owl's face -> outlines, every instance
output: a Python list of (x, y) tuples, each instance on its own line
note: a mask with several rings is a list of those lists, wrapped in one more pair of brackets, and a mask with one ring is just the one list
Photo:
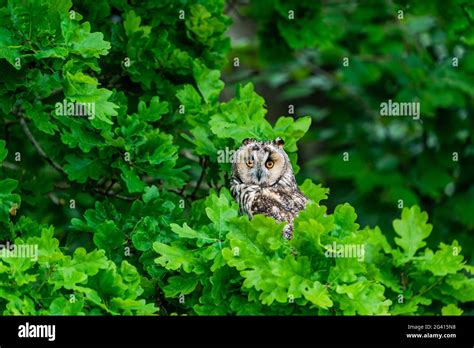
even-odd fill
[(283, 149), (284, 142), (279, 138), (273, 141), (257, 141), (253, 139), (246, 139), (242, 142), (242, 146), (236, 151), (233, 166), (233, 174), (235, 178), (239, 180), (244, 184), (264, 186), (272, 186), (282, 177), (289, 168), (290, 165), (288, 157)]

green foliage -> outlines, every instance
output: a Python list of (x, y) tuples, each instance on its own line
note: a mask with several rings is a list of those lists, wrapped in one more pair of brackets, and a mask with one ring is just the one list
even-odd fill
[[(272, 110), (287, 110), (293, 104), (296, 114), (310, 115), (313, 122), (310, 130), (302, 141), (300, 155), (303, 175), (332, 188), (332, 195), (328, 205), (332, 207), (349, 200), (358, 209), (362, 223), (389, 228), (399, 206), (419, 205), (426, 209), (434, 226), (432, 245), (453, 236), (465, 245), (466, 256), (474, 258), (473, 184), (474, 122), (472, 116), (474, 108), (474, 54), (473, 3), (465, 0), (433, 1), (428, 4), (415, 1), (396, 0), (388, 2), (363, 1), (326, 2), (291, 0), (255, 0), (237, 10), (246, 17), (236, 27), (246, 27), (253, 20), (257, 27), (258, 43), (252, 35), (241, 36), (231, 55), (241, 57), (241, 64), (238, 70), (229, 64), (226, 70), (231, 81), (245, 82), (248, 76), (261, 83), (255, 87), (272, 96)], [(409, 117), (380, 117), (380, 104), (389, 100), (397, 102), (420, 102), (420, 120)], [(344, 160), (346, 151), (350, 159)]]
[(2, 258), (0, 262), (0, 301), (4, 315), (99, 315), (103, 314), (150, 315), (158, 311), (154, 304), (140, 298), (144, 291), (140, 284), (142, 280), (136, 268), (125, 260), (117, 264), (106, 258), (104, 250), (95, 250), (88, 252), (82, 247), (75, 249), (72, 255), (65, 254), (54, 235), (54, 228), (41, 226), (27, 218), (23, 218), (13, 227), (11, 232), (23, 236), (14, 240), (16, 250), (25, 247), (29, 250), (37, 249), (31, 252), (30, 257), (14, 257), (6, 255), (8, 246), (2, 245)]
[[(425, 314), (462, 314), (455, 304), (474, 300), (471, 278), (461, 275), (468, 270), (456, 240), (450, 245), (442, 244), (436, 252), (422, 246), (407, 254), (403, 246), (407, 238), (423, 239), (429, 236), (430, 226), (426, 221), (426, 213), (421, 213), (418, 207), (404, 209), (400, 220), (395, 221), (394, 226), (408, 226), (404, 231), (411, 231), (397, 240), (402, 249), (395, 248), (377, 227), (360, 229), (353, 208), (346, 204), (338, 206), (332, 215), (315, 199), (295, 221), (295, 237), (290, 242), (280, 237), (283, 225), (277, 225), (273, 219), (258, 215), (249, 222), (248, 217), (237, 216), (238, 208), (225, 188), (219, 193), (211, 192), (206, 201), (207, 223), (172, 224), (170, 230), (180, 238), (169, 245), (159, 242), (154, 243), (153, 248), (159, 256), (154, 261), (174, 273), (162, 284), (165, 297), (181, 300), (182, 308), (195, 314), (215, 315), (236, 314), (348, 315)], [(364, 252), (350, 257), (331, 257), (331, 249), (335, 246), (361, 247)], [(306, 181), (302, 191), (313, 197), (324, 197), (328, 190)], [(465, 285), (471, 295), (462, 295), (454, 289)], [(224, 225), (215, 222), (220, 220), (227, 221)], [(452, 283), (457, 278), (461, 284)]]
[[(250, 221), (241, 215), (227, 188), (233, 150), (247, 137), (266, 139), (282, 138), (296, 174), (299, 170), (297, 153), (302, 152), (300, 140), (309, 135), (314, 116), (268, 118), (264, 100), (249, 82), (237, 86), (235, 95), (226, 98), (221, 73), (230, 53), (230, 40), (224, 35), (231, 21), (224, 13), (224, 1), (191, 1), (57, 0), (0, 1), (0, 108), (2, 132), (0, 143), (0, 242), (38, 247), (38, 259), (0, 255), (0, 305), (5, 315), (59, 315), (240, 314), (309, 315), (462, 314), (466, 303), (474, 301), (473, 267), (467, 265), (457, 241), (441, 243), (435, 250), (429, 243), (432, 228), (427, 215), (416, 206), (404, 209), (392, 229), (363, 227), (352, 205), (345, 203), (329, 209), (319, 202), (328, 198), (329, 190), (307, 178), (300, 187), (311, 201), (295, 222), (295, 238), (289, 242), (281, 237), (283, 225), (260, 215)], [(291, 50), (319, 44), (331, 48), (330, 41), (341, 37), (344, 26), (324, 36), (318, 35), (327, 23), (342, 24), (342, 18), (319, 21), (310, 15), (296, 27), (285, 26), (280, 20), (290, 8), (274, 0), (279, 20), (275, 22)], [(355, 173), (371, 174), (365, 158), (354, 155), (350, 167), (330, 159), (327, 167), (346, 179)], [(369, 192), (387, 178), (399, 183), (400, 177), (383, 175), (357, 180), (361, 194)], [(426, 196), (438, 194), (448, 175), (426, 177)], [(360, 246), (365, 253), (356, 257), (330, 257), (341, 247)], [(93, 104), (93, 112), (81, 115), (69, 115), (69, 105)], [(366, 83), (377, 80), (364, 66), (360, 66)], [(302, 2), (304, 9), (319, 11), (320, 6)], [(466, 212), (455, 217), (462, 223), (471, 219)], [(263, 19), (272, 16), (264, 5), (260, 10)], [(469, 202), (470, 192), (457, 198), (462, 203)], [(470, 93), (467, 81), (458, 93)], [(313, 87), (325, 81), (313, 81)]]

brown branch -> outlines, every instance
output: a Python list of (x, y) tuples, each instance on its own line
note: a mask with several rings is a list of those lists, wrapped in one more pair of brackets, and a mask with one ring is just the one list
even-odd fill
[(167, 189), (167, 191), (171, 192), (183, 197), (184, 198), (186, 198), (186, 196), (182, 194), (182, 191), (180, 191), (173, 189)]
[[(128, 201), (133, 201), (139, 198), (140, 197), (131, 197), (118, 194), (114, 192), (109, 189), (105, 190), (100, 188), (94, 187), (89, 189), (91, 190), (91, 191), (108, 197), (115, 198), (113, 197), (120, 199)], [(55, 192), (61, 191), (65, 191), (70, 190), (71, 186), (67, 184), (67, 186), (60, 186), (59, 184), (55, 184), (54, 186), (55, 190), (51, 192), (48, 194)], [(86, 190), (88, 188), (83, 187), (82, 190), (84, 192), (90, 192)]]
[(52, 91), (51, 92), (48, 96), (42, 97), (37, 97), (36, 100), (43, 100), (51, 97), (61, 93), (62, 91), (63, 93), (63, 88), (61, 87), (59, 88), (57, 88)]
[(236, 0), (231, 0), (229, 1), (228, 1), (224, 9), (224, 13), (227, 15), (233, 10), (234, 10), (237, 5), (238, 5), (238, 1)]
[(465, 16), (468, 22), (472, 25), (474, 25), (474, 21), (471, 19), (469, 14), (466, 8), (466, 4), (461, 5), (460, 6), (462, 9), (463, 13)]
[(428, 292), (429, 291), (433, 288), (441, 283), (445, 278), (445, 276), (444, 276), (440, 278), (428, 287), (423, 290), (420, 290), (420, 292), (414, 296), (413, 297), (421, 296)]
[(67, 174), (63, 167), (62, 167), (52, 159), (48, 156), (39, 144), (31, 132), (24, 118), (20, 118), (20, 123), (24, 132), (31, 142), (41, 157), (44, 159), (59, 172), (65, 175), (67, 175)]
[(104, 190), (97, 188), (93, 188), (92, 191), (97, 193), (108, 197), (115, 198), (128, 201), (134, 201), (138, 199), (140, 197), (134, 197), (124, 196), (119, 194), (106, 192)]
[(179, 192), (176, 192), (180, 195), (183, 195), (184, 197), (184, 193), (187, 187), (188, 183), (187, 183), (184, 185), (183, 186)]
[(7, 143), (9, 142), (10, 134), (10, 127), (13, 125), (19, 124), (20, 123), (16, 120), (12, 121), (13, 120), (6, 120), (4, 124), (4, 139)]
[(200, 161), (200, 162), (202, 169), (201, 174), (195, 187), (190, 197), (191, 197), (192, 201), (196, 196), (197, 192), (199, 189), (201, 185), (203, 178), (204, 178), (207, 167), (206, 158), (204, 157), (202, 157)]
[(3, 161), (0, 165), (2, 167), (12, 170), (22, 170), (20, 171), (24, 172), (26, 171), (19, 166), (13, 163), (11, 163), (7, 161)]
[(111, 179), (109, 185), (106, 187), (105, 192), (109, 192), (115, 183), (115, 181)]

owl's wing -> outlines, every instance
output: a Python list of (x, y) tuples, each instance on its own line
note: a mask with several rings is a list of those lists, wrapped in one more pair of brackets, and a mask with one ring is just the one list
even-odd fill
[(253, 215), (258, 214), (262, 214), (273, 218), (277, 221), (280, 222), (284, 221), (288, 221), (289, 217), (289, 213), (281, 203), (276, 199), (270, 195), (266, 195), (260, 192), (256, 198), (253, 201), (251, 209)]
[(299, 211), (304, 209), (306, 204), (307, 200), (306, 196), (298, 189), (291, 191), (290, 197), (291, 199), (287, 202), (289, 202), (288, 209), (294, 213), (298, 213)]
[(263, 214), (274, 218), (279, 221), (291, 221), (297, 214), (300, 210), (304, 209), (307, 198), (298, 190), (270, 189), (260, 191), (253, 201), (252, 206), (252, 214)]

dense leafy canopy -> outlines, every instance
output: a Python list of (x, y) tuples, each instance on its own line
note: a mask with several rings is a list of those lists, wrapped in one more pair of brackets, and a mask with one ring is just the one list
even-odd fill
[[(328, 198), (329, 190), (307, 179), (299, 186), (312, 201), (295, 221), (295, 238), (289, 242), (281, 237), (283, 226), (259, 214), (252, 221), (241, 215), (227, 188), (231, 153), (246, 136), (264, 139), (282, 137), (296, 173), (299, 140), (310, 135), (311, 117), (282, 116), (271, 122), (266, 117), (265, 101), (249, 82), (239, 85), (234, 96), (224, 101), (221, 73), (230, 53), (230, 39), (224, 35), (232, 21), (224, 13), (225, 1), (171, 1), (84, 0), (73, 3), (69, 0), (0, 0), (0, 109), (2, 128), (0, 147), (0, 240), (16, 245), (38, 246), (38, 259), (0, 257), (0, 307), (3, 314), (95, 315), (100, 314), (304, 314), (308, 315), (461, 314), (466, 303), (474, 302), (474, 270), (462, 255), (460, 243), (450, 238), (434, 248), (426, 244), (434, 228), (418, 206), (405, 207), (391, 227), (367, 227), (359, 222), (354, 208), (345, 202), (330, 210), (319, 202)], [(309, 15), (294, 27), (276, 19), (269, 28), (265, 25), (273, 15), (269, 8), (284, 14), (290, 8), (277, 0), (263, 6), (251, 3), (266, 29), (281, 33), (267, 42), (269, 57), (287, 58), (292, 51), (313, 46), (336, 55), (334, 43), (345, 35), (342, 16), (330, 16), (329, 24), (318, 6), (301, 2)], [(327, 162), (335, 178), (355, 171), (370, 175), (363, 158), (355, 155), (349, 170), (334, 160)], [(354, 83), (376, 83), (381, 75), (358, 63), (363, 74), (347, 72)], [(356, 257), (338, 257), (332, 246), (357, 246), (364, 252)], [(363, 195), (384, 180), (358, 179), (358, 188)], [(436, 195), (441, 186), (436, 175), (423, 193)], [(69, 113), (71, 105), (94, 106), (81, 116)], [(471, 92), (467, 81), (452, 98), (458, 101)], [(278, 45), (271, 40), (284, 40), (288, 47)], [(465, 36), (466, 45), (471, 43), (469, 32)], [(327, 30), (327, 25), (336, 26), (339, 30)], [(313, 87), (325, 81), (313, 81)]]
[[(472, 1), (461, 0), (407, 1), (332, 1), (267, 0), (251, 1), (249, 5), (236, 8), (245, 16), (240, 22), (240, 26), (248, 26), (251, 18), (257, 25), (258, 41), (248, 34), (238, 38), (230, 57), (240, 57), (239, 69), (228, 65), (229, 82), (259, 81), (257, 88), (272, 98), (273, 116), (277, 112), (286, 112), (293, 106), (295, 115), (311, 115), (313, 125), (302, 141), (300, 153), (303, 175), (332, 188), (332, 195), (328, 204), (333, 208), (338, 204), (349, 201), (356, 207), (363, 223), (390, 228), (390, 221), (400, 213), (401, 205), (407, 207), (417, 204), (427, 210), (434, 224), (432, 246), (452, 237), (461, 240), (470, 259), (474, 259), (474, 166), (473, 162), (474, 146), (474, 6)], [(380, 117), (380, 104), (389, 100), (396, 102), (419, 102), (420, 117)]]

